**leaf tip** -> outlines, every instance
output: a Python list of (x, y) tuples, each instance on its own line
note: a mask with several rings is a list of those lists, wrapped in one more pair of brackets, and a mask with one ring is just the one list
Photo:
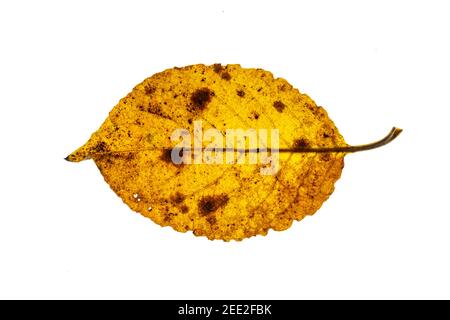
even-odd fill
[(65, 157), (64, 160), (71, 162), (79, 162), (89, 158), (88, 154), (86, 152), (83, 148), (83, 147), (79, 149)]
[(64, 158), (64, 160), (69, 161), (67, 162), (79, 162), (79, 160), (77, 161), (77, 160), (73, 153)]

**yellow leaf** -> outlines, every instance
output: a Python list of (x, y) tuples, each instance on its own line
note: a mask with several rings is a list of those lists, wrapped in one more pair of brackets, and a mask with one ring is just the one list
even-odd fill
[[(239, 240), (256, 235), (266, 235), (269, 229), (284, 230), (290, 227), (293, 221), (315, 213), (333, 191), (336, 180), (340, 177), (345, 153), (356, 151), (358, 147), (349, 147), (323, 108), (316, 106), (313, 100), (290, 85), (286, 80), (274, 77), (270, 72), (259, 69), (246, 69), (236, 65), (222, 66), (218, 64), (212, 66), (198, 65), (169, 69), (144, 80), (116, 105), (98, 131), (94, 133), (86, 144), (65, 158), (74, 162), (92, 158), (111, 188), (133, 210), (151, 219), (162, 226), (170, 226), (181, 232), (192, 230), (195, 235), (224, 240)], [(179, 138), (186, 137), (189, 147), (180, 154), (172, 137), (177, 131)], [(244, 140), (231, 136), (230, 129), (240, 129), (244, 134)], [(252, 149), (250, 135), (256, 133), (257, 146)], [(181, 155), (182, 163), (174, 163), (173, 153)], [(241, 141), (230, 147), (230, 142)]]

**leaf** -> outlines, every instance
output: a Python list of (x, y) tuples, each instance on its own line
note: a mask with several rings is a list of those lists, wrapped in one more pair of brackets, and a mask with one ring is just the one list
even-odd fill
[[(98, 131), (93, 134), (87, 143), (65, 159), (75, 162), (92, 158), (100, 170), (106, 181), (118, 196), (133, 210), (151, 219), (162, 226), (170, 226), (180, 232), (192, 231), (196, 236), (205, 236), (211, 239), (238, 240), (257, 235), (266, 235), (269, 229), (284, 230), (290, 227), (293, 221), (315, 213), (334, 190), (334, 183), (339, 179), (344, 164), (343, 157), (348, 152), (357, 151), (348, 146), (323, 108), (317, 106), (307, 95), (302, 94), (283, 79), (274, 77), (270, 72), (259, 69), (246, 69), (236, 65), (221, 66), (217, 64), (212, 66), (198, 65), (169, 69), (148, 78), (138, 85), (116, 105)], [(248, 163), (252, 153), (264, 158), (260, 148), (268, 147), (276, 140), (270, 136), (266, 142), (261, 139), (257, 150), (251, 150), (245, 145), (231, 150), (224, 146), (225, 156), (239, 154), (247, 163), (177, 164), (172, 161), (172, 151), (175, 145), (171, 138), (172, 132), (183, 128), (192, 134), (201, 119), (203, 132), (214, 127), (225, 137), (228, 129), (256, 129), (279, 130), (279, 165), (276, 169), (276, 174), (261, 174), (261, 170), (275, 163)], [(197, 136), (195, 142), (201, 149), (187, 149), (194, 153), (199, 150), (211, 157), (219, 153), (206, 153), (207, 147), (212, 141), (200, 141)]]

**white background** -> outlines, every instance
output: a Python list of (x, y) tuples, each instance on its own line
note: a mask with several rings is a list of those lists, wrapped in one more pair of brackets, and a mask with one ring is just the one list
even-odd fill
[[(449, 132), (450, 84), (449, 7), (446, 1), (162, 1), (2, 1), (0, 5), (0, 90), (1, 117), (0, 216), (0, 298), (345, 298), (450, 298), (450, 279)], [(63, 158), (86, 141), (106, 117), (111, 108), (138, 83), (154, 73), (171, 67), (199, 63), (216, 63), (239, 63), (245, 67), (262, 67), (286, 79), (326, 108), (349, 144), (365, 143), (383, 137), (394, 124), (405, 130), (397, 141), (381, 149), (348, 156), (342, 178), (336, 183), (336, 191), (316, 215), (293, 225), (289, 230), (236, 242), (211, 241), (161, 227), (133, 212), (110, 190), (91, 160), (77, 164), (66, 162)]]

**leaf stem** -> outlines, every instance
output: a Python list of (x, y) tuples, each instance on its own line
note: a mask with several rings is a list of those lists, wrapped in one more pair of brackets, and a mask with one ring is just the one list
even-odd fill
[(331, 153), (335, 152), (340, 153), (340, 152), (345, 153), (352, 153), (369, 150), (375, 149), (385, 145), (393, 141), (403, 130), (399, 128), (393, 127), (387, 136), (386, 136), (380, 140), (368, 144), (352, 146), (335, 147), (313, 148), (294, 148), (296, 149), (286, 148), (280, 149), (279, 152), (307, 153)]
[[(251, 153), (255, 152), (257, 153), (270, 151), (272, 152), (277, 151), (281, 153), (352, 153), (374, 149), (386, 145), (395, 139), (403, 130), (399, 128), (393, 127), (387, 136), (386, 136), (380, 140), (367, 144), (362, 145), (350, 146), (351, 145), (336, 147), (322, 147), (314, 148), (316, 147), (294, 148), (280, 148), (279, 150), (267, 148), (239, 149), (233, 148), (223, 148), (221, 152), (230, 152)], [(99, 152), (92, 152), (91, 155), (113, 154), (120, 153), (129, 153), (145, 151), (160, 150), (172, 150), (172, 148), (147, 148), (145, 149), (137, 149), (123, 150)], [(183, 151), (193, 151), (198, 149), (204, 151), (221, 151), (214, 148), (184, 148)]]

